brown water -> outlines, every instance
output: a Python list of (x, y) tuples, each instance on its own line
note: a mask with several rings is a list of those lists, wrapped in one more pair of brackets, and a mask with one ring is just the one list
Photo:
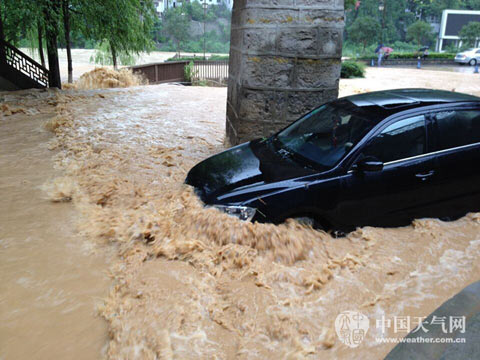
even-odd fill
[(0, 115), (0, 335), (0, 359), (90, 359), (99, 358), (106, 341), (106, 324), (96, 315), (95, 304), (106, 295), (109, 282), (106, 273), (105, 257), (96, 255), (89, 250), (88, 245), (74, 230), (76, 212), (71, 203), (52, 203), (42, 187), (49, 184), (58, 171), (53, 169), (54, 164), (48, 142), (52, 139), (52, 135), (43, 128), (43, 123), (53, 116), (53, 107), (47, 105), (47, 101), (53, 101), (55, 94), (33, 91), (4, 96), (0, 93), (0, 99), (14, 100), (13, 109), (21, 109), (26, 111), (10, 116)]
[[(385, 316), (425, 316), (465, 286), (480, 279), (480, 216), (473, 214), (451, 224), (435, 220), (420, 220), (407, 227), (396, 229), (361, 228), (345, 238), (337, 239), (290, 221), (280, 226), (244, 223), (213, 210), (205, 210), (189, 188), (182, 184), (187, 171), (197, 162), (223, 149), (226, 89), (160, 85), (125, 89), (70, 91), (54, 96), (56, 116), (47, 126), (56, 133), (57, 165), (63, 171), (49, 192), (52, 199), (72, 199), (79, 216), (78, 229), (85, 238), (76, 244), (95, 242), (97, 251), (113, 248), (117, 254), (112, 269), (114, 286), (100, 309), (109, 327), (108, 357), (112, 359), (267, 358), (382, 358), (394, 345), (376, 343), (375, 319)], [(358, 310), (371, 318), (371, 329), (364, 343), (355, 350), (348, 349), (335, 338), (334, 323), (336, 316), (344, 310)], [(343, 91), (358, 92), (378, 85), (364, 81), (343, 83)], [(22, 299), (21, 290), (10, 291), (11, 302), (2, 308), (2, 313), (13, 313), (14, 303)], [(44, 335), (46, 344), (67, 340), (48, 330)], [(60, 256), (39, 261), (64, 269)], [(20, 272), (26, 260), (12, 261), (10, 273)], [(71, 326), (90, 326), (93, 317), (84, 316)], [(26, 140), (17, 147), (29, 149), (36, 141)], [(78, 343), (71, 351), (82, 355), (85, 347)], [(7, 125), (14, 117), (24, 120), (29, 116), (18, 114), (7, 118)], [(0, 338), (8, 344), (16, 340), (9, 334)], [(74, 260), (81, 259), (83, 252), (70, 251)], [(17, 227), (8, 225), (6, 232), (16, 234)], [(36, 251), (26, 244), (29, 260)], [(45, 219), (57, 225), (59, 217)], [(23, 98), (12, 99), (12, 103), (26, 102)], [(103, 339), (101, 332), (94, 338), (101, 343)], [(90, 266), (84, 275), (88, 277), (94, 266)], [(69, 209), (69, 204), (55, 204)], [(25, 313), (17, 318), (25, 321)]]

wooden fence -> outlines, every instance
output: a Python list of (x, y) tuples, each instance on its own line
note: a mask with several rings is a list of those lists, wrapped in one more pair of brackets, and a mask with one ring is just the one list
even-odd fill
[[(179, 61), (177, 62), (171, 62), (148, 64), (135, 66), (131, 67), (134, 74), (140, 75), (147, 80), (151, 84), (156, 84), (177, 82), (182, 83), (186, 82), (185, 75), (185, 66), (189, 65), (189, 61)], [(228, 64), (228, 60), (211, 61), (209, 60), (196, 60), (194, 63), (194, 80), (202, 80), (211, 81), (222, 84), (226, 84), (228, 80), (228, 73), (229, 69)]]
[(188, 62), (180, 61), (178, 62), (171, 62), (148, 64), (135, 66), (131, 67), (134, 74), (139, 75), (148, 80), (149, 84), (156, 84), (174, 82), (185, 82), (184, 69)]

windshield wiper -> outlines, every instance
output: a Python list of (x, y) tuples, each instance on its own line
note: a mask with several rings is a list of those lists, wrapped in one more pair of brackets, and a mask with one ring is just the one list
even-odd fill
[(273, 141), (276, 152), (284, 159), (289, 159), (295, 161), (299, 163), (303, 166), (310, 168), (310, 169), (324, 171), (325, 167), (320, 164), (313, 161), (292, 150), (282, 143), (282, 142), (277, 136), (273, 136)]

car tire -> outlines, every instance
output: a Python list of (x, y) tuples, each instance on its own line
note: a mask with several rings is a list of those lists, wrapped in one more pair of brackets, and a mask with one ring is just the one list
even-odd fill
[(314, 218), (309, 216), (300, 216), (296, 217), (293, 217), (293, 220), (304, 226), (308, 226), (313, 228), (314, 230), (327, 232), (328, 228), (326, 225)]
[(469, 61), (469, 65), (471, 66), (475, 66), (477, 64), (477, 60), (476, 59), (472, 59)]
[(310, 226), (314, 228), (315, 228), (316, 222), (313, 218), (309, 217), (295, 217), (294, 220), (300, 224), (306, 226)]

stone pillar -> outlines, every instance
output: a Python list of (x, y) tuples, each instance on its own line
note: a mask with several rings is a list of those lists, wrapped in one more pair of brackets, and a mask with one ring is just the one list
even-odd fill
[(286, 126), (310, 110), (326, 102), (337, 98), (341, 65), (342, 39), (344, 24), (344, 0), (234, 0), (231, 39), (226, 131), (230, 144), (237, 144), (260, 137), (268, 136)]

